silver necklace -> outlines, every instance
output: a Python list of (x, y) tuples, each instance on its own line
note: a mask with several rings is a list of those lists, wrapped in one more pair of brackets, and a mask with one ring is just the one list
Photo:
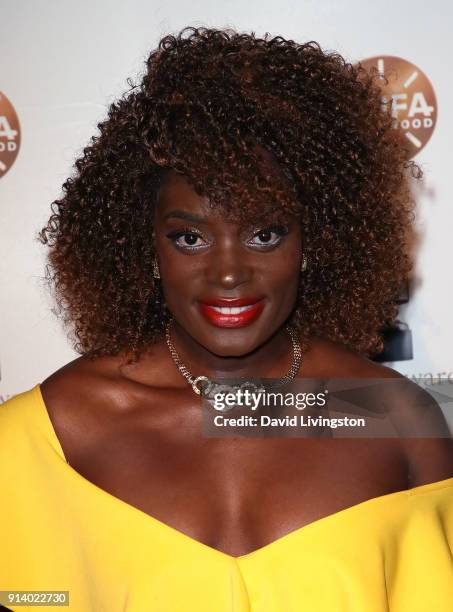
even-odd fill
[[(180, 373), (188, 382), (192, 387), (193, 391), (198, 395), (202, 394), (204, 384), (209, 383), (209, 378), (205, 376), (200, 376), (194, 377), (182, 361), (173, 344), (170, 331), (171, 321), (166, 324), (166, 342), (173, 360)], [(302, 351), (300, 342), (296, 332), (291, 326), (287, 325), (284, 327), (290, 336), (292, 343), (292, 364), (286, 375), (279, 379), (272, 387), (273, 388), (282, 386), (292, 381), (299, 370), (302, 358)]]

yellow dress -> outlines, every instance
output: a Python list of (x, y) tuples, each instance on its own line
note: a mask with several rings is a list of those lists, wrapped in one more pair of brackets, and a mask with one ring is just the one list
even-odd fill
[[(310, 523), (249, 554), (235, 558), (199, 542), (108, 493), (87, 480), (68, 465), (44, 404), (40, 390), (37, 386), (0, 406), (0, 591), (69, 590), (69, 607), (52, 606), (39, 609), (83, 612), (453, 612), (453, 478), (373, 498)], [(20, 612), (37, 608), (8, 604), (9, 609)]]

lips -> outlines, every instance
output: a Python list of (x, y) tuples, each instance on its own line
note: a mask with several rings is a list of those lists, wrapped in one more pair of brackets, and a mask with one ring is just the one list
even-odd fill
[(217, 327), (232, 328), (242, 327), (250, 324), (258, 318), (264, 307), (264, 299), (256, 298), (247, 298), (225, 299), (215, 298), (213, 299), (200, 301), (200, 310), (205, 319), (213, 325)]

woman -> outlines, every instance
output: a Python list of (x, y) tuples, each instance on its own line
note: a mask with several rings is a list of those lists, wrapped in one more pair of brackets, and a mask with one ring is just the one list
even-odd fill
[[(289, 438), (204, 437), (200, 397), (205, 379), (266, 377), (275, 379), (394, 378), (400, 375), (365, 358), (381, 348), (379, 328), (396, 315), (395, 297), (410, 268), (405, 246), (412, 207), (409, 188), (410, 165), (372, 76), (311, 44), (205, 29), (190, 29), (163, 39), (148, 60), (143, 80), (110, 108), (109, 116), (80, 159), (40, 237), (50, 248), (49, 276), (81, 357), (0, 408), (2, 487), (6, 502), (1, 529), (6, 555), (0, 562), (1, 589), (69, 590), (71, 611), (274, 611), (349, 612), (450, 610), (453, 605), (453, 573), (448, 548), (453, 542), (453, 451), (449, 438), (334, 439), (326, 435)], [(409, 398), (399, 397), (398, 410), (407, 410)]]

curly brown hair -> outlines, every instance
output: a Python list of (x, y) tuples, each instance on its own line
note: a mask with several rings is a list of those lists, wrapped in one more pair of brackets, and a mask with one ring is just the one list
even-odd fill
[[(324, 52), (316, 42), (301, 44), (282, 38), (203, 28), (186, 28), (176, 36), (165, 36), (147, 60), (145, 76), (137, 86), (128, 81), (131, 88), (109, 108), (108, 116), (76, 162), (74, 175), (63, 184), (63, 196), (52, 204), (52, 214), (39, 239), (50, 247), (47, 277), (53, 287), (65, 322), (72, 326), (76, 351), (90, 356), (113, 355), (125, 350), (138, 355), (145, 347), (161, 338), (168, 316), (159, 283), (153, 280), (153, 219), (158, 187), (169, 167), (185, 175), (196, 191), (228, 215), (238, 218), (275, 209), (299, 215), (308, 269), (301, 276), (299, 295), (291, 320), (305, 341), (314, 333), (368, 354), (383, 347), (378, 329), (396, 316), (395, 298), (411, 267), (406, 246), (413, 208), (409, 178), (421, 176), (418, 167), (409, 161), (398, 131), (392, 128), (390, 113), (383, 108), (377, 76), (345, 61), (339, 54)], [(256, 145), (270, 152), (281, 169), (284, 183), (264, 169), (256, 152)]]

